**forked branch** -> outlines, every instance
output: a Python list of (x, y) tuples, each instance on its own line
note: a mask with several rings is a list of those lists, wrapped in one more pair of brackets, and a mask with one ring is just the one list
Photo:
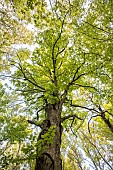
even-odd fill
[(65, 122), (64, 121), (71, 118), (74, 119), (76, 118), (80, 120), (84, 120), (84, 119), (79, 117), (75, 114), (70, 114), (72, 115), (68, 115), (62, 118), (61, 117), (61, 122)]
[(44, 93), (45, 90), (46, 89), (40, 86), (35, 82), (32, 81), (28, 78), (23, 70), (22, 66), (20, 65), (22, 64), (19, 64), (19, 68), (22, 74), (23, 74), (24, 80), (28, 81), (30, 83), (36, 87), (37, 87), (43, 91)]
[(39, 124), (32, 120), (27, 120), (28, 122), (29, 123), (33, 125), (37, 126), (41, 128), (41, 124)]
[[(71, 81), (67, 85), (65, 89), (64, 92), (61, 97), (62, 97), (61, 104), (63, 104), (65, 102), (66, 99), (66, 96), (67, 96), (70, 86), (72, 86), (78, 79), (87, 74), (86, 73), (83, 73), (77, 76), (77, 74), (82, 66), (85, 63), (85, 59), (83, 63), (76, 70)], [(77, 77), (76, 76), (77, 76)]]

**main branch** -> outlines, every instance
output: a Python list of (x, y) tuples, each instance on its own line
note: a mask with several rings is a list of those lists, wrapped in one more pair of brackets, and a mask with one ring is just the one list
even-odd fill
[(66, 98), (67, 95), (70, 87), (71, 86), (80, 78), (86, 74), (87, 73), (83, 73), (79, 75), (76, 77), (77, 74), (82, 66), (85, 62), (85, 59), (84, 61), (76, 70), (71, 81), (68, 83), (64, 91), (64, 92), (61, 97), (62, 97), (61, 104), (63, 104), (65, 102)]
[(45, 89), (45, 88), (42, 87), (37, 84), (29, 79), (26, 75), (25, 72), (24, 72), (22, 67), (21, 64), (19, 64), (20, 70), (23, 75), (24, 79), (24, 80), (28, 81), (28, 82), (42, 90), (43, 90), (44, 93)]
[(62, 118), (61, 117), (61, 122), (63, 122), (68, 119), (70, 118), (75, 119), (76, 118), (80, 120), (84, 120), (84, 119), (79, 117), (75, 114), (70, 114), (72, 115), (68, 115)]

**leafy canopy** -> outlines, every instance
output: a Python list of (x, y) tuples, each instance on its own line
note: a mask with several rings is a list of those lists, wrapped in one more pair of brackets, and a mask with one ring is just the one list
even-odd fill
[[(22, 155), (19, 153), (19, 159), (25, 166), (30, 165), (33, 169), (33, 158), (35, 154), (34, 148), (36, 147), (36, 133), (30, 131), (26, 120), (30, 117), (36, 118), (36, 111), (39, 110), (39, 121), (43, 121), (46, 117), (44, 109), (46, 102), (54, 104), (62, 100), (63, 104), (62, 117), (63, 122), (62, 124), (65, 129), (63, 136), (64, 140), (64, 146), (62, 143), (62, 149), (67, 147), (66, 139), (68, 139), (70, 134), (78, 135), (81, 142), (83, 142), (82, 148), (88, 157), (90, 157), (92, 162), (96, 162), (95, 167), (98, 167), (97, 161), (101, 159), (99, 155), (96, 159), (94, 153), (88, 153), (91, 147), (94, 152), (94, 144), (93, 146), (86, 136), (77, 134), (78, 129), (79, 129), (83, 123), (83, 131), (85, 126), (88, 122), (89, 127), (89, 131), (93, 133), (92, 122), (94, 122), (97, 126), (95, 134), (96, 138), (100, 145), (108, 145), (107, 142), (100, 144), (104, 137), (108, 140), (112, 141), (111, 133), (109, 133), (110, 127), (109, 125), (113, 125), (113, 97), (112, 93), (113, 89), (113, 85), (112, 81), (113, 75), (112, 65), (113, 61), (112, 57), (113, 21), (113, 6), (112, 1), (106, 1), (100, 0), (90, 1), (88, 5), (83, 0), (47, 1), (32, 0), (20, 1), (14, 0), (9, 3), (9, 1), (3, 1), (2, 5), (0, 22), (2, 23), (1, 36), (5, 40), (0, 43), (2, 57), (0, 61), (6, 67), (0, 69), (3, 77), (8, 77), (12, 84), (11, 94), (16, 97), (12, 98), (13, 101), (19, 98), (24, 103), (15, 108), (11, 113), (9, 108), (1, 117), (2, 119), (3, 129), (5, 129), (6, 134), (2, 132), (3, 141), (7, 138), (11, 147), (13, 146), (12, 142), (17, 141), (10, 156), (8, 149), (4, 152), (3, 157), (4, 161), (7, 154), (9, 157), (9, 165), (6, 167), (10, 168), (11, 162), (16, 158), (12, 156), (15, 151), (16, 145), (19, 145), (20, 139), (22, 142)], [(34, 40), (36, 47), (33, 53), (27, 49), (12, 50), (12, 44), (31, 43), (33, 33), (36, 35)], [(27, 30), (26, 26), (28, 23), (33, 24), (36, 31), (32, 33)], [(2, 109), (6, 108), (5, 102), (11, 104), (8, 100), (3, 101), (4, 105), (3, 104)], [(87, 148), (84, 148), (84, 140), (86, 140)], [(23, 141), (27, 141), (29, 142), (24, 145)], [(81, 159), (81, 154), (79, 154), (78, 160)], [(10, 54), (7, 58), (6, 53)], [(22, 112), (23, 116), (18, 115)], [(16, 129), (17, 134), (13, 133)], [(15, 110), (18, 112), (15, 116)], [(78, 153), (78, 152), (75, 147), (75, 152)], [(2, 164), (5, 166), (6, 162)], [(25, 163), (22, 162), (26, 159)], [(82, 166), (84, 164), (78, 164)]]

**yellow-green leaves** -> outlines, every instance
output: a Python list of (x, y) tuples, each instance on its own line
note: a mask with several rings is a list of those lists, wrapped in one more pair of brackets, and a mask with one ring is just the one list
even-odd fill
[(45, 134), (41, 135), (41, 139), (39, 139), (36, 145), (37, 147), (37, 152), (38, 150), (37, 154), (39, 154), (36, 156), (40, 156), (43, 152), (45, 149), (49, 148), (49, 146), (53, 143), (56, 130), (56, 126), (51, 126)]
[[(35, 129), (33, 132), (29, 130), (25, 115), (28, 117), (32, 117), (36, 121), (37, 113), (39, 110), (39, 121), (41, 121), (48, 117), (46, 110), (48, 104), (59, 106), (58, 114), (62, 110), (59, 120), (65, 120), (62, 124), (66, 133), (63, 138), (65, 141), (63, 145), (64, 152), (68, 145), (67, 141), (71, 142), (70, 138), (77, 135), (77, 145), (74, 151), (72, 151), (73, 147), (69, 146), (72, 150), (68, 153), (73, 158), (72, 154), (76, 155), (76, 160), (80, 162), (82, 157), (80, 154), (78, 146), (79, 146), (94, 165), (93, 168), (99, 169), (99, 163), (104, 162), (105, 166), (109, 166), (102, 157), (103, 154), (106, 157), (104, 149), (108, 148), (112, 145), (108, 142), (113, 140), (109, 127), (105, 120), (113, 125), (113, 111), (112, 107), (113, 99), (113, 47), (112, 49), (113, 43), (113, 6), (112, 1), (94, 0), (88, 4), (83, 0), (63, 0), (51, 1), (29, 0), (16, 0), (10, 1), (1, 1), (0, 12), (0, 22), (1, 26), (0, 37), (0, 64), (1, 65), (0, 69), (3, 78), (8, 77), (8, 85), (13, 87), (7, 90), (9, 93), (5, 99), (4, 90), (1, 86), (1, 97), (3, 100), (0, 109), (2, 116), (0, 116), (5, 132), (2, 131), (2, 137), (3, 141), (9, 140), (8, 146), (12, 146), (12, 142), (16, 142), (13, 152), (19, 147), (19, 141), (25, 141), (25, 146), (22, 142), (22, 159), (26, 154), (29, 159), (36, 154), (35, 150), (36, 144), (36, 139), (37, 135)], [(38, 142), (39, 147), (38, 149), (40, 154), (42, 153), (46, 143), (47, 145), (51, 144), (54, 137), (55, 129), (51, 127), (41, 138)], [(75, 169), (79, 169), (80, 165), (85, 169), (84, 163), (82, 163), (77, 166), (77, 162), (68, 166), (70, 160), (66, 158), (67, 169), (75, 167)], [(35, 50), (32, 52), (31, 46), (29, 46), (30, 50), (26, 48), (20, 50), (20, 45), (26, 45), (35, 44), (34, 46)], [(34, 31), (30, 31), (29, 24), (33, 24)], [(107, 162), (111, 161), (111, 157), (107, 153)], [(8, 150), (7, 154), (10, 158), (8, 161), (11, 162), (11, 158)], [(97, 152), (101, 149), (101, 155)], [(77, 153), (81, 158), (77, 159)], [(92, 139), (90, 135), (89, 130), (93, 137)], [(108, 153), (112, 154), (111, 149)], [(12, 84), (10, 85), (10, 79)]]

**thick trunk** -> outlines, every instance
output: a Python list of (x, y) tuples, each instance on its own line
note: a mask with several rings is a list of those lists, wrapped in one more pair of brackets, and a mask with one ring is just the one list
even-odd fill
[[(36, 163), (35, 170), (62, 170), (62, 162), (60, 156), (60, 152), (61, 136), (62, 131), (61, 120), (61, 106), (60, 108), (59, 104), (47, 104), (46, 108), (47, 120), (45, 120), (49, 122), (47, 126), (45, 127), (47, 127), (46, 131), (48, 131), (49, 128), (53, 126), (55, 126), (56, 127), (55, 132), (55, 134), (53, 138), (52, 142), (48, 147), (48, 143), (46, 150), (45, 148), (42, 154), (40, 155), (42, 156), (37, 156), (36, 161)], [(44, 130), (46, 129), (42, 129), (42, 131)], [(41, 139), (41, 134), (40, 137)], [(46, 143), (45, 146), (46, 148)], [(38, 153), (38, 148), (37, 151)]]

